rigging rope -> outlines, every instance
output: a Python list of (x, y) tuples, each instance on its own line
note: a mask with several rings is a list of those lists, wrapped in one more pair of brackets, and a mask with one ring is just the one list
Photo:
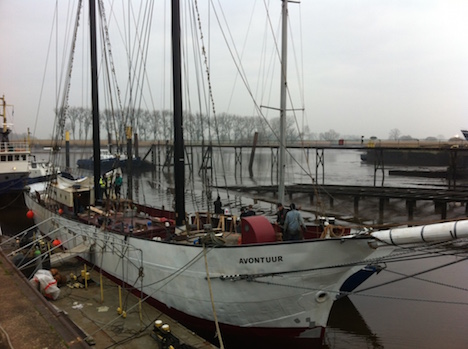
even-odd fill
[(74, 54), (76, 46), (78, 28), (79, 28), (80, 17), (82, 5), (82, 0), (78, 1), (77, 11), (75, 25), (74, 27), (72, 41), (70, 52), (71, 52), (68, 65), (65, 84), (65, 88), (63, 92), (62, 99), (60, 103), (60, 107), (57, 107), (58, 119), (58, 123), (55, 135), (54, 142), (54, 146), (57, 147), (59, 146), (59, 141), (63, 141), (63, 134), (67, 115), (69, 94), (70, 90), (71, 82), (71, 77), (73, 68)]
[[(410, 278), (414, 278), (421, 281), (425, 281), (430, 282), (430, 281), (420, 278), (417, 278), (416, 276), (430, 272), (436, 270), (464, 261), (468, 260), (468, 257), (465, 257), (465, 258), (445, 264), (419, 272), (408, 275), (405, 275), (401, 273), (394, 272), (392, 273), (403, 275), (403, 277), (383, 283), (362, 289), (358, 292), (363, 292), (379, 287), (393, 283)], [(468, 291), (468, 289), (454, 286), (449, 286), (451, 287), (466, 291)], [(445, 284), (434, 282), (433, 283), (441, 285)]]
[[(258, 104), (254, 96), (241, 62), (241, 58), (236, 48), (235, 44), (232, 44), (233, 48), (228, 44), (228, 50), (233, 60), (233, 62), (239, 73), (240, 78), (244, 85), (247, 89), (247, 91), (253, 102), (257, 112), (262, 118), (278, 142), (279, 140), (279, 136), (262, 111), (262, 106)], [(228, 43), (228, 34), (233, 42), (231, 32), (228, 25), (226, 23), (227, 30), (227, 34), (222, 25), (217, 9), (213, 7), (215, 17), (218, 23), (223, 37), (226, 43)], [(294, 157), (290, 150), (286, 149), (289, 155), (291, 155), (292, 161), (296, 163), (303, 171), (306, 175), (313, 179), (310, 169), (308, 170), (303, 166), (302, 162)], [(271, 32), (273, 33), (269, 11), (266, 3), (265, 5), (268, 21), (270, 25)], [(275, 39), (275, 35), (272, 35), (274, 39), (275, 43), (276, 51), (279, 58), (279, 53), (278, 44)], [(287, 91), (291, 105), (293, 105), (293, 103), (290, 92), (287, 86)], [(222, 14), (222, 9), (220, 11)], [(281, 58), (278, 59), (281, 61)]]
[(207, 281), (209, 290), (211, 303), (212, 307), (213, 315), (215, 323), (217, 335), (219, 340), (220, 346), (221, 349), (224, 349), (224, 346), (220, 329), (217, 317), (213, 295), (213, 294), (210, 277), (209, 275), (209, 271), (206, 253), (206, 246), (207, 245), (203, 244), (203, 251), (205, 264), (205, 268), (207, 277)]
[[(122, 114), (123, 108), (120, 89), (117, 82), (116, 72), (109, 35), (108, 24), (106, 17), (105, 8), (102, 0), (100, 0), (98, 8), (101, 19), (101, 28), (103, 47), (103, 58), (104, 62), (103, 65), (107, 68), (102, 71), (109, 74), (105, 74), (105, 75), (109, 92), (109, 98), (111, 114), (110, 116), (114, 123), (113, 129), (117, 131), (119, 128), (116, 124), (116, 115), (122, 119)], [(117, 101), (117, 110), (115, 110), (112, 95), (111, 78), (113, 78), (113, 84), (115, 88)], [(120, 150), (121, 143), (124, 143), (123, 133), (117, 133), (116, 138), (117, 146)]]
[[(159, 283), (165, 280), (168, 280), (164, 284), (160, 285), (160, 287), (156, 289), (150, 294), (140, 300), (143, 302), (154, 295), (159, 290), (170, 282), (193, 264), (199, 260), (205, 255), (206, 251), (204, 248), (194, 258), (181, 268), (176, 270), (173, 274), (169, 275), (162, 279), (153, 283), (145, 285), (141, 285), (142, 289)], [(93, 333), (89, 334), (87, 338), (91, 337), (95, 334), (107, 327), (113, 323), (123, 315), (120, 315), (101, 326), (95, 331)], [(127, 309), (127, 311), (130, 311), (138, 306), (136, 303), (135, 305)], [(211, 250), (210, 248), (208, 252)]]
[[(208, 91), (209, 99), (214, 117), (215, 127), (218, 145), (222, 144), (221, 143), (219, 132), (219, 128), (216, 110), (211, 82), (210, 67), (208, 63), (207, 52), (205, 47), (204, 38), (198, 6), (198, 2), (199, 1), (195, 0), (194, 4), (195, 4), (196, 15), (198, 23), (198, 27), (200, 34), (201, 47), (201, 51), (203, 56), (203, 62), (205, 66), (205, 70), (208, 87)], [(221, 148), (219, 148), (220, 154), (220, 158), (222, 167), (224, 184), (227, 189), (227, 182), (225, 165), (224, 161), (224, 157), (221, 152)], [(217, 188), (218, 186), (216, 172), (214, 178)], [(228, 201), (230, 201), (230, 197), (228, 189), (226, 190)]]

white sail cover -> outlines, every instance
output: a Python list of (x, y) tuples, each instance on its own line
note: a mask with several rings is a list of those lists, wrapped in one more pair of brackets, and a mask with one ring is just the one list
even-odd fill
[(85, 177), (77, 179), (74, 180), (65, 178), (61, 176), (57, 176), (57, 183), (58, 187), (62, 189), (71, 188), (75, 186), (88, 187), (92, 187), (93, 183), (92, 177)]
[(464, 238), (468, 237), (468, 220), (459, 220), (461, 221), (456, 221), (432, 224), (428, 225), (392, 229), (373, 232), (371, 235), (380, 241), (390, 245), (398, 245), (436, 242), (453, 240), (459, 238)]

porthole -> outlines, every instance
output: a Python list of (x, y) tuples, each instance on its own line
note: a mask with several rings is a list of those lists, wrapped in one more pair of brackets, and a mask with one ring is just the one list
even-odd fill
[(323, 291), (320, 291), (316, 293), (315, 298), (318, 303), (320, 303), (325, 302), (328, 298), (328, 293)]

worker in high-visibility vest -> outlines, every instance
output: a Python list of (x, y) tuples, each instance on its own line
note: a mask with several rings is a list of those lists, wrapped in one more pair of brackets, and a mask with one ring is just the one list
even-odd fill
[(99, 182), (100, 184), (101, 192), (103, 196), (104, 199), (108, 197), (107, 188), (107, 179), (104, 175), (102, 176), (101, 177)]

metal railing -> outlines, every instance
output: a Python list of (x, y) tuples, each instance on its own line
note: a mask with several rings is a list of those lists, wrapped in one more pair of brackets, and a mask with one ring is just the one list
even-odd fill
[(20, 142), (11, 141), (9, 142), (1, 142), (0, 145), (0, 153), (5, 154), (11, 154), (28, 153), (30, 152), (29, 145), (27, 142), (22, 141)]

